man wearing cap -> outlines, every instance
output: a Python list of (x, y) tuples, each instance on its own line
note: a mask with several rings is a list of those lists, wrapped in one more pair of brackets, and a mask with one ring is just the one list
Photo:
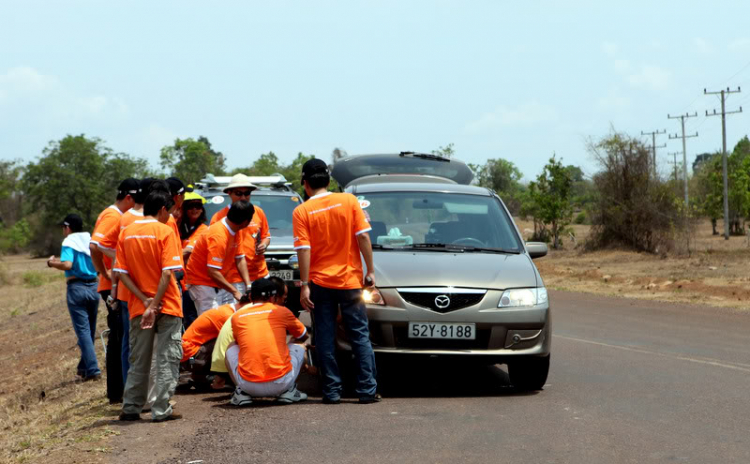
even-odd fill
[[(330, 180), (328, 168), (323, 160), (313, 159), (304, 163), (302, 171), (302, 182), (309, 200), (295, 208), (293, 215), (294, 245), (299, 258), (301, 285), (300, 300), (303, 308), (312, 311), (314, 316), (315, 344), (323, 380), (323, 403), (330, 404), (339, 404), (342, 388), (341, 379), (335, 357), (336, 318), (340, 308), (345, 329), (358, 365), (356, 392), (360, 403), (366, 404), (380, 401), (380, 396), (376, 392), (376, 370), (374, 353), (369, 338), (368, 318), (362, 296), (363, 282), (374, 286), (372, 249), (368, 233), (371, 229), (356, 198), (348, 193), (332, 193), (327, 191)], [(360, 252), (368, 269), (364, 278)]]
[(99, 298), (96, 289), (97, 284), (96, 273), (90, 256), (90, 234), (82, 230), (83, 224), (79, 214), (68, 214), (61, 223), (64, 238), (60, 258), (50, 257), (47, 262), (48, 266), (64, 271), (67, 283), (67, 304), (81, 353), (81, 357), (77, 369), (77, 374), (83, 381), (98, 380), (101, 374), (95, 352), (94, 345)]
[[(113, 229), (119, 231), (121, 218), (124, 213), (133, 207), (135, 203), (134, 198), (138, 191), (140, 184), (138, 180), (129, 177), (120, 183), (115, 203), (101, 212), (97, 219), (91, 239), (90, 250), (93, 264), (100, 277), (97, 290), (106, 304), (111, 294), (112, 286), (111, 277), (112, 259), (103, 253), (100, 243)], [(107, 324), (110, 331), (108, 338), (106, 354), (107, 386), (107, 396), (111, 404), (121, 402), (124, 385), (122, 371), (121, 352), (123, 333), (123, 325), (120, 311), (107, 305)]]
[[(239, 201), (232, 206), (226, 217), (211, 225), (206, 232), (201, 235), (196, 242), (187, 265), (187, 282), (190, 295), (196, 306), (199, 315), (209, 309), (241, 300), (244, 289), (249, 282), (247, 267), (238, 237), (239, 233), (248, 226), (254, 213), (254, 207), (248, 201)], [(244, 284), (239, 287), (238, 282)]]
[[(259, 206), (254, 205), (255, 212), (249, 226), (241, 232), (241, 241), (246, 261), (250, 282), (269, 276), (265, 257), (265, 252), (271, 241), (270, 231), (265, 213)], [(233, 176), (229, 184), (224, 190), (234, 203), (238, 201), (250, 201), (251, 193), (258, 188), (251, 183), (249, 178), (245, 175), (240, 173)], [(224, 218), (231, 207), (227, 206), (213, 215), (211, 224)], [(245, 289), (239, 288), (241, 292)]]
[(135, 222), (123, 230), (117, 246), (117, 265), (114, 270), (119, 273), (122, 282), (131, 292), (129, 301), (131, 362), (124, 394), (122, 412), (119, 420), (129, 421), (138, 420), (147, 399), (149, 374), (154, 350), (156, 354), (155, 399), (151, 408), (152, 418), (155, 423), (182, 417), (174, 413), (169, 400), (174, 393), (179, 377), (179, 360), (182, 356), (181, 334), (182, 324), (182, 313), (180, 296), (173, 272), (181, 267), (181, 248), (178, 240), (166, 223), (170, 215), (169, 210), (174, 204), (170, 194), (160, 191), (152, 191), (146, 199), (144, 207), (144, 218)]

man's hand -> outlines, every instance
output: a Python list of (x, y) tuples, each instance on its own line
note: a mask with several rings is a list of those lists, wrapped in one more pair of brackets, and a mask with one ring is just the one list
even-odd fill
[(233, 298), (239, 302), (242, 298), (242, 293), (237, 290), (236, 289), (233, 293)]
[(256, 255), (260, 255), (264, 254), (267, 248), (267, 245), (261, 241), (261, 242), (258, 243), (256, 247)]
[(106, 304), (110, 311), (114, 311), (118, 310), (119, 306), (119, 303), (117, 299), (110, 294), (107, 299)]
[(150, 305), (146, 310), (142, 316), (140, 327), (145, 330), (145, 329), (149, 329), (153, 327), (155, 320), (156, 312)]
[(376, 286), (375, 285), (375, 280), (374, 273), (372, 272), (368, 272), (364, 280), (364, 286), (367, 288)]
[(305, 310), (310, 311), (314, 309), (314, 305), (310, 298), (310, 289), (308, 285), (302, 285), (300, 292), (300, 302), (302, 306)]
[(47, 265), (48, 267), (52, 267), (50, 263), (55, 259), (55, 257), (53, 254), (52, 257), (51, 255), (47, 261)]

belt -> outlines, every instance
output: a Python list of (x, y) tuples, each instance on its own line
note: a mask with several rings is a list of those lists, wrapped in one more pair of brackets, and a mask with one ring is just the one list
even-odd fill
[(84, 279), (76, 277), (75, 277), (68, 280), (67, 279), (67, 284), (69, 285), (73, 283), (96, 283), (97, 279), (96, 278), (88, 279)]

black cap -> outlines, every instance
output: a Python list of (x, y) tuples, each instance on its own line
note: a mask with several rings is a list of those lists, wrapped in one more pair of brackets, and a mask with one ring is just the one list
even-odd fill
[(314, 158), (304, 163), (302, 170), (302, 181), (310, 178), (316, 174), (322, 174), (329, 175), (328, 165), (321, 159)]
[(175, 177), (170, 177), (165, 180), (169, 186), (172, 195), (184, 194), (186, 190), (185, 191), (185, 186), (183, 182), (179, 179)]
[(266, 300), (276, 295), (277, 293), (277, 288), (275, 284), (271, 281), (267, 279), (258, 279), (251, 284), (251, 288), (250, 292), (252, 300), (256, 301), (260, 299)]
[(57, 225), (62, 226), (66, 226), (70, 227), (74, 231), (81, 231), (83, 226), (83, 222), (81, 217), (74, 213), (70, 213)]
[(137, 179), (131, 178), (127, 178), (120, 183), (118, 187), (118, 194), (126, 194), (135, 195), (140, 187), (140, 183)]

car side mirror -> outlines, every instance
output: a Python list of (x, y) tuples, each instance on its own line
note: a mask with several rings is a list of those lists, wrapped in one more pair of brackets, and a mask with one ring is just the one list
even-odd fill
[(526, 247), (530, 257), (534, 259), (546, 256), (548, 253), (548, 247), (546, 243), (540, 242), (526, 242)]

